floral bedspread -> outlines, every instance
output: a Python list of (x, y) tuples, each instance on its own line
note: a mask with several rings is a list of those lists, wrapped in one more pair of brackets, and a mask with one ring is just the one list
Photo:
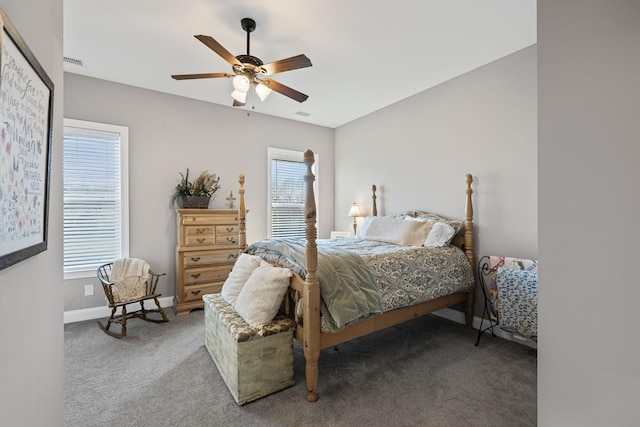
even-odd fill
[(334, 244), (356, 253), (361, 256), (371, 270), (380, 291), (384, 311), (413, 305), (457, 292), (472, 290), (474, 286), (474, 278), (470, 263), (463, 251), (454, 246), (448, 246), (437, 248), (431, 248), (408, 246), (402, 246), (380, 242), (356, 239), (338, 239)]
[[(439, 248), (429, 248), (410, 246), (401, 246), (383, 242), (355, 239), (317, 240), (319, 254), (326, 250), (333, 251), (345, 251), (358, 255), (369, 269), (379, 292), (383, 311), (409, 306), (461, 291), (468, 291), (474, 288), (474, 277), (470, 263), (463, 251), (453, 245)], [(249, 247), (247, 251), (263, 257), (267, 260), (288, 267), (305, 278), (306, 272), (300, 262), (291, 262), (290, 257), (264, 248), (260, 251), (255, 244)], [(323, 279), (319, 277), (322, 294)], [(328, 325), (331, 332), (336, 329)], [(300, 244), (304, 244), (304, 239), (300, 239)]]

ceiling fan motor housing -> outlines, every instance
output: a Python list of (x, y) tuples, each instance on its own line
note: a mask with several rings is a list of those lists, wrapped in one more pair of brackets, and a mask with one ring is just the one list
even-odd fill
[(251, 64), (257, 67), (264, 65), (263, 61), (258, 58), (254, 56), (250, 55), (241, 54), (236, 56), (236, 60), (237, 58), (241, 63), (246, 64)]

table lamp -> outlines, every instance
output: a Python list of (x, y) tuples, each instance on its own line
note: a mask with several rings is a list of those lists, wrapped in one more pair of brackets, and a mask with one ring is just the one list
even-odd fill
[(361, 215), (357, 206), (355, 202), (354, 202), (349, 211), (348, 216), (349, 217), (353, 217), (353, 221), (354, 237), (356, 236), (356, 231), (357, 225), (356, 218), (361, 216)]

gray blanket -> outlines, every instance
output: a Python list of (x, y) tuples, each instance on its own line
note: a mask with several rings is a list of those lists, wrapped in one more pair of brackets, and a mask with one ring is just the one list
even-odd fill
[[(331, 331), (335, 331), (346, 326), (375, 314), (382, 313), (382, 303), (380, 294), (377, 288), (373, 274), (360, 256), (335, 246), (330, 240), (318, 240), (318, 279), (320, 284), (321, 298), (321, 312)], [(302, 277), (306, 277), (305, 262), (305, 239), (279, 238), (258, 241), (247, 248), (247, 252), (259, 256), (268, 261), (291, 269)]]

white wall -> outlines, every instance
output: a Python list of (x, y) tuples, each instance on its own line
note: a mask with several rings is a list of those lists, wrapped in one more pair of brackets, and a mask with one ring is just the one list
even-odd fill
[(477, 237), (475, 250), (478, 255), (502, 255), (537, 258), (537, 137), (536, 46), (532, 46), (336, 129), (336, 175), (335, 222), (338, 230), (352, 230), (352, 220), (346, 216), (350, 206), (355, 201), (370, 212), (372, 183), (378, 187), (378, 214), (391, 214), (413, 209), (425, 210), (464, 220), (465, 198), (465, 173), (474, 174), (474, 227)]
[[(167, 272), (167, 277), (160, 280), (159, 291), (166, 297), (174, 294), (175, 213), (169, 206), (171, 194), (180, 177), (189, 167), (191, 175), (207, 170), (220, 176), (222, 188), (218, 192), (212, 206), (223, 208), (230, 191), (237, 195), (239, 173), (244, 173), (246, 177), (247, 234), (248, 243), (267, 237), (267, 146), (299, 150), (310, 148), (319, 155), (319, 197), (318, 202), (319, 236), (327, 238), (333, 227), (334, 152), (333, 147), (334, 130), (328, 128), (252, 113), (247, 116), (247, 110), (215, 105), (190, 99), (73, 74), (65, 73), (65, 117), (121, 125), (129, 127), (130, 196), (130, 255), (148, 260), (153, 269)], [(96, 278), (65, 281), (59, 285), (65, 290), (65, 311), (106, 305)], [(95, 283), (97, 293), (92, 297), (84, 297), (84, 284)]]
[(640, 2), (633, 0), (563, 0), (538, 0), (539, 74), (539, 251), (540, 257), (538, 406), (540, 426), (637, 426), (640, 418), (640, 351), (637, 314), (640, 297), (640, 276), (638, 272), (640, 224), (637, 217), (640, 207), (637, 177), (640, 149)]
[[(593, 0), (539, 0), (538, 56), (539, 80), (539, 133), (538, 150), (540, 261), (539, 426), (636, 425), (639, 418), (640, 373), (635, 308), (640, 296), (636, 266), (640, 250), (634, 239), (640, 234), (639, 224), (635, 217), (638, 210), (637, 186), (633, 179), (640, 154), (638, 110), (640, 64), (637, 47), (640, 43), (640, 4), (634, 0), (597, 1)], [(3, 425), (21, 426), (62, 425), (63, 414), (61, 204), (52, 202), (50, 213), (49, 250), (0, 272), (0, 413)], [(491, 160), (487, 153), (443, 177), (428, 171), (439, 166), (433, 159), (443, 154), (436, 142), (444, 139), (455, 152), (458, 145), (434, 132), (427, 137), (414, 127), (433, 122), (430, 115), (409, 108), (397, 119), (411, 129), (416, 147), (431, 141), (432, 152), (420, 151), (420, 162), (392, 153), (396, 166), (390, 170), (398, 176), (412, 170), (401, 165), (408, 160), (422, 173), (431, 174), (413, 183), (406, 179), (401, 183), (419, 188), (419, 206), (404, 201), (392, 175), (366, 137), (405, 147), (408, 143), (400, 127), (378, 134), (360, 127), (357, 121), (338, 130), (336, 137), (336, 216), (339, 228), (349, 230), (348, 207), (355, 199), (367, 205), (369, 185), (377, 182), (382, 188), (383, 213), (405, 208), (441, 209), (457, 215), (457, 205), (443, 206), (443, 196), (429, 191), (432, 181), (452, 187), (468, 171), (478, 175), (477, 201), (481, 251), (520, 251), (525, 255), (535, 255), (533, 239), (528, 233), (511, 240), (491, 237), (501, 232), (493, 222), (506, 220), (511, 229), (509, 210), (488, 214), (494, 204), (481, 199), (491, 197), (496, 204), (520, 194), (499, 186), (509, 184), (492, 177), (480, 165)], [(56, 85), (52, 189), (52, 200), (61, 200), (62, 46), (62, 0), (0, 1), (0, 6), (10, 17)], [(115, 121), (135, 112), (130, 104), (121, 103), (97, 114), (78, 114), (77, 119)], [(162, 173), (162, 182), (141, 178), (145, 184), (164, 192), (179, 168), (172, 166)], [(481, 140), (470, 129), (462, 143), (477, 156), (472, 144), (493, 143), (480, 122)], [(156, 141), (157, 150), (168, 150), (178, 144), (189, 144), (189, 138), (177, 136)], [(135, 216), (160, 216), (159, 224), (171, 227), (164, 213), (144, 208)], [(449, 121), (449, 131), (457, 133), (472, 116), (466, 114), (464, 120)], [(172, 123), (158, 120), (146, 126), (171, 132)], [(161, 154), (148, 150), (135, 154), (155, 160)], [(498, 133), (511, 124), (489, 121)], [(485, 93), (484, 100), (507, 95), (502, 91)], [(418, 107), (439, 102), (418, 97)], [(462, 92), (459, 102), (443, 104), (464, 108)], [(145, 187), (134, 191), (147, 202)], [(183, 116), (180, 130), (189, 133)], [(535, 227), (526, 216), (526, 230)], [(525, 195), (528, 200), (532, 185), (526, 185)], [(526, 176), (532, 166), (525, 160)], [(502, 61), (486, 66), (500, 68)], [(344, 141), (357, 145), (352, 151)], [(223, 135), (230, 141), (231, 129)], [(185, 107), (179, 101), (173, 108)]]
[[(48, 250), (26, 260), (0, 271), (0, 423), (4, 426), (63, 426), (64, 371), (63, 362), (63, 293), (60, 284), (62, 276), (61, 266), (61, 222), (62, 212), (58, 203), (51, 203), (49, 213)], [(54, 83), (54, 103), (51, 187), (50, 201), (60, 200), (62, 192), (61, 149), (63, 95), (62, 57), (62, 0), (32, 0), (26, 1), (0, 0), (0, 5)]]

